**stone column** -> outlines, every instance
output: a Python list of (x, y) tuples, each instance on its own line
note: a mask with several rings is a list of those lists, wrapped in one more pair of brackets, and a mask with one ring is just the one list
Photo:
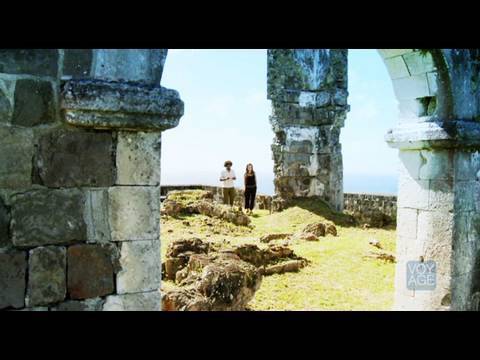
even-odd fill
[[(401, 169), (399, 183), (397, 233), (398, 231), (395, 310), (457, 310), (478, 309), (479, 290), (478, 281), (478, 252), (480, 248), (478, 239), (480, 227), (480, 185), (479, 181), (480, 161), (480, 124), (468, 121), (435, 121), (429, 122), (402, 124), (388, 134), (387, 139), (391, 146), (400, 149)], [(408, 261), (434, 261), (436, 266), (436, 285), (434, 290), (409, 290), (407, 286), (407, 265)]]
[(1, 70), (8, 74), (0, 74), (0, 88), (5, 100), (0, 96), (0, 301), (0, 309), (51, 310), (160, 310), (160, 249), (159, 228), (161, 132), (177, 125), (183, 113), (183, 104), (177, 92), (159, 86), (167, 50), (82, 50), (31, 50), (10, 50), (0, 53)]
[(272, 148), (274, 162), (275, 184), (275, 192), (278, 197), (277, 204), (293, 198), (318, 196), (326, 201), (336, 210), (343, 210), (343, 171), (341, 149), (339, 138), (348, 109), (347, 100), (347, 50), (319, 49), (269, 49), (268, 54), (268, 97), (272, 103), (272, 115), (270, 119), (275, 136)]
[[(406, 64), (407, 77), (393, 81), (394, 89), (400, 101), (401, 124), (387, 134), (386, 140), (393, 147), (398, 148), (401, 161), (397, 217), (397, 262), (395, 286), (395, 310), (479, 310), (480, 296), (480, 184), (479, 180), (480, 162), (480, 86), (480, 74), (479, 70), (480, 54), (479, 49), (431, 49), (423, 52), (401, 49), (383, 51), (393, 63)], [(408, 290), (407, 282), (407, 265), (408, 261), (436, 262), (436, 285), (434, 290)], [(429, 104), (427, 112), (424, 105), (407, 112), (405, 105), (409, 102), (423, 104), (427, 99)]]

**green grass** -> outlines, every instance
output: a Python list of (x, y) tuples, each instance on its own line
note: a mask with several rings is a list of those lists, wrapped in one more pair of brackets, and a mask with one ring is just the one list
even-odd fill
[[(165, 255), (167, 244), (176, 239), (194, 236), (228, 246), (231, 244), (254, 243), (260, 246), (266, 246), (258, 241), (259, 236), (269, 233), (291, 233), (302, 230), (307, 224), (328, 219), (337, 225), (338, 237), (329, 235), (316, 242), (310, 242), (302, 240), (288, 240), (289, 245), (297, 254), (310, 260), (311, 264), (299, 272), (264, 277), (260, 288), (248, 306), (253, 310), (259, 311), (266, 310), (389, 310), (393, 303), (394, 264), (366, 257), (367, 252), (376, 250), (367, 242), (374, 238), (381, 242), (385, 250), (395, 252), (395, 229), (363, 229), (352, 226), (348, 217), (331, 211), (321, 202), (302, 202), (279, 213), (270, 214), (266, 211), (258, 210), (252, 218), (253, 229), (233, 225), (199, 215), (189, 216), (179, 219), (162, 219), (162, 256)], [(172, 287), (173, 283), (164, 282), (163, 286)], [(188, 221), (190, 226), (183, 225), (183, 221)], [(204, 222), (208, 222), (213, 226), (208, 226)], [(284, 239), (277, 242), (284, 243)]]

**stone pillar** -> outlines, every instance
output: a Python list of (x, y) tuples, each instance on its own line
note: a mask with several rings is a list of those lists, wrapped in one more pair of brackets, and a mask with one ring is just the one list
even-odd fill
[[(415, 310), (470, 309), (478, 305), (479, 288), (474, 289), (475, 275), (479, 265), (475, 263), (480, 248), (478, 239), (480, 227), (480, 185), (479, 181), (480, 161), (480, 124), (466, 121), (456, 121), (440, 122), (436, 121), (401, 125), (387, 135), (387, 140), (392, 146), (400, 149), (401, 168), (399, 184), (397, 230), (398, 234), (397, 249), (396, 287), (395, 309), (402, 310)], [(407, 261), (426, 261), (434, 260), (436, 267), (436, 285), (434, 290), (409, 290), (407, 286)]]
[(272, 148), (274, 162), (275, 184), (276, 195), (283, 201), (299, 197), (319, 197), (325, 200), (336, 210), (343, 210), (343, 171), (341, 149), (339, 138), (348, 109), (347, 100), (347, 50), (321, 49), (269, 49), (268, 54), (268, 96), (272, 104), (272, 114), (270, 120), (275, 136)]
[(159, 227), (161, 132), (177, 125), (183, 113), (183, 104), (176, 91), (161, 88), (160, 81), (167, 50), (4, 50), (0, 51), (0, 166), (0, 309), (49, 310), (160, 310), (160, 250)]
[[(399, 125), (387, 134), (386, 139), (391, 146), (399, 149), (401, 163), (397, 209), (397, 262), (395, 286), (395, 310), (479, 310), (480, 298), (480, 153), (480, 106), (479, 73), (480, 53), (477, 49), (434, 49), (426, 51), (398, 50), (406, 53), (407, 77), (393, 82), (395, 91), (400, 100), (400, 110), (411, 96), (421, 100), (427, 99), (434, 104), (432, 110), (412, 112), (401, 111), (402, 117)], [(434, 261), (436, 265), (436, 285), (434, 290), (408, 290), (407, 285), (407, 265), (408, 261)], [(432, 80), (427, 88), (423, 85), (425, 78)]]

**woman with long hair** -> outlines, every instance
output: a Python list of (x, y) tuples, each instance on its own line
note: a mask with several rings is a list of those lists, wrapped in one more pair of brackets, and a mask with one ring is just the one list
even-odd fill
[(244, 177), (244, 183), (245, 187), (244, 191), (245, 195), (245, 207), (247, 214), (252, 214), (253, 209), (255, 204), (255, 200), (257, 188), (256, 176), (251, 163), (246, 165), (246, 171)]

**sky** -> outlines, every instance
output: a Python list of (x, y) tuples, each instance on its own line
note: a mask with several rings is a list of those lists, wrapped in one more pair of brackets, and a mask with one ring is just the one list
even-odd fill
[[(270, 147), (274, 136), (268, 119), (271, 112), (270, 102), (266, 98), (267, 59), (265, 50), (208, 50), (170, 49), (168, 54), (164, 69), (161, 85), (178, 91), (185, 104), (185, 114), (180, 120), (179, 126), (162, 133), (162, 159), (161, 184), (199, 184), (220, 185), (218, 179), (225, 160), (230, 159), (238, 175), (243, 174), (246, 163), (253, 163), (257, 174), (258, 193), (273, 194), (273, 162)], [(398, 106), (394, 96), (392, 84), (382, 60), (376, 50), (357, 50), (349, 50), (349, 103), (351, 108), (341, 134), (344, 171), (344, 192), (396, 193), (398, 160), (397, 151), (388, 147), (384, 140), (387, 130), (396, 124), (398, 116)], [(242, 186), (241, 181), (237, 181), (237, 186)]]

